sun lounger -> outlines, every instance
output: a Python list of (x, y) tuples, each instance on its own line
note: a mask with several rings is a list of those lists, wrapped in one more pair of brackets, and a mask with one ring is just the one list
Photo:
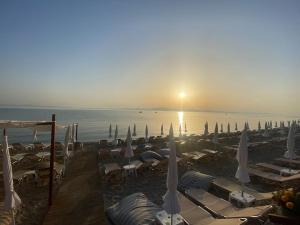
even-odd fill
[[(227, 193), (227, 195), (232, 192), (241, 190), (241, 185), (233, 181), (226, 178), (220, 177), (215, 179), (214, 179), (212, 183), (212, 188), (216, 190), (217, 191), (223, 191)], [(246, 186), (243, 186), (244, 190), (249, 194), (250, 194), (255, 197), (256, 201), (255, 200), (255, 205), (259, 205), (268, 204), (271, 202), (272, 198), (272, 192), (259, 192)]]
[(106, 175), (114, 171), (118, 171), (122, 169), (121, 168), (117, 163), (107, 163), (109, 164), (104, 164), (104, 171), (105, 175)]
[(252, 168), (248, 168), (248, 173), (249, 171), (250, 175), (254, 175), (268, 180), (271, 181), (279, 183), (282, 183), (291, 181), (300, 180), (300, 174), (298, 174), (290, 176), (282, 176), (278, 174), (270, 173), (272, 172), (267, 172)]
[[(289, 170), (289, 168), (288, 167), (284, 167), (272, 164), (266, 163), (257, 163), (256, 165), (262, 168), (269, 170), (273, 172), (275, 172), (279, 174), (283, 172), (285, 170)], [(290, 171), (294, 174), (300, 173), (300, 170), (292, 170)]]
[(198, 160), (207, 156), (207, 154), (205, 153), (200, 152), (196, 151), (192, 152), (186, 152), (181, 154), (188, 158), (195, 160)]
[(231, 225), (238, 224), (242, 224), (246, 222), (246, 219), (242, 218), (224, 219), (217, 219), (212, 216), (209, 212), (202, 208), (197, 205), (180, 193), (178, 196), (180, 204), (181, 210), (180, 214), (185, 220), (189, 225), (209, 225), (226, 224)]
[(288, 166), (286, 167), (300, 168), (300, 158), (299, 160), (297, 159), (289, 160), (291, 159), (282, 158), (279, 158), (275, 159), (276, 163), (278, 163), (279, 165)]
[(219, 153), (219, 152), (214, 150), (208, 149), (202, 149), (199, 151), (201, 151), (208, 154), (213, 155), (215, 155)]
[(269, 206), (262, 206), (243, 208), (238, 208), (234, 206), (229, 202), (210, 193), (202, 189), (193, 188), (185, 190), (185, 195), (190, 199), (196, 204), (206, 209), (218, 218), (242, 218), (240, 217), (251, 219), (259, 219), (263, 218), (266, 214), (272, 210), (272, 206), (268, 205)]
[(156, 213), (162, 210), (160, 207), (148, 200), (146, 196), (142, 193), (135, 193), (124, 198), (118, 203), (110, 207), (106, 210), (106, 214), (110, 222), (115, 225), (149, 225), (154, 223)]

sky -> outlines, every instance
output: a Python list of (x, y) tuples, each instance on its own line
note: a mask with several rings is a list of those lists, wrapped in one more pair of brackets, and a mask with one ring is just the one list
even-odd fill
[[(208, 110), (246, 112), (269, 112), (298, 113), (300, 109), (300, 74), (300, 1), (284, 0), (185, 0), (136, 1), (126, 0), (95, 1), (97, 0), (77, 1), (52, 0), (47, 1), (31, 0), (1, 0), (0, 5), (0, 106), (47, 106), (103, 108), (151, 108)], [(180, 91), (185, 93), (184, 99), (179, 98)]]

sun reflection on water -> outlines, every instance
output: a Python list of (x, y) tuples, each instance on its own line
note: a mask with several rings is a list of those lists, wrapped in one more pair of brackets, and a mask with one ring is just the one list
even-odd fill
[(178, 116), (179, 126), (183, 127), (183, 126), (184, 112), (180, 111), (179, 113), (178, 111)]

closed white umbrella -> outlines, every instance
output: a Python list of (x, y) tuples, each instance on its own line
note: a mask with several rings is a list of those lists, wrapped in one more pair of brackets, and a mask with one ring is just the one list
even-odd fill
[(292, 125), (290, 127), (288, 136), (287, 141), (287, 151), (285, 152), (284, 157), (289, 159), (291, 160), (296, 158), (298, 156), (295, 153), (295, 125), (293, 122)]
[(209, 133), (208, 128), (208, 122), (206, 120), (205, 127), (204, 134), (206, 137)]
[(11, 161), (8, 146), (8, 140), (7, 136), (3, 136), (3, 157), (2, 161), (3, 165), (3, 176), (5, 193), (4, 204), (4, 209), (12, 212), (13, 222), (14, 225), (15, 223), (14, 214), (13, 210), (17, 208), (21, 203), (21, 200), (18, 195), (14, 190), (13, 178)]
[(218, 142), (218, 123), (216, 123), (215, 128), (213, 140), (213, 143), (217, 144)]
[(115, 146), (118, 144), (118, 139), (117, 141), (118, 135), (118, 126), (117, 124), (115, 128), (114, 141), (113, 142)]
[(145, 141), (148, 142), (148, 127), (146, 123), (145, 132)]
[(263, 136), (265, 137), (269, 137), (268, 124), (269, 123), (265, 122), (265, 130)]
[(227, 133), (230, 134), (230, 123), (228, 123), (227, 128)]
[(112, 125), (110, 123), (109, 130), (109, 138), (112, 138)]
[(163, 198), (164, 204), (163, 202), (163, 207), (165, 211), (169, 214), (171, 214), (171, 225), (173, 224), (173, 214), (176, 214), (180, 212), (180, 206), (179, 202), (177, 189), (178, 181), (177, 160), (176, 159), (176, 147), (174, 141), (174, 137), (172, 124), (171, 123), (169, 134), (169, 142), (170, 152), (168, 166), (167, 181), (166, 183), (167, 187), (167, 191)]
[(238, 131), (238, 127), (236, 122), (235, 125), (235, 131)]
[(223, 124), (221, 122), (221, 127), (220, 132), (223, 133)]
[(185, 133), (187, 133), (187, 126), (185, 121)]
[(181, 138), (182, 134), (181, 123), (179, 126), (179, 135)]
[(289, 122), (288, 120), (288, 128), (290, 128), (291, 124), (290, 120)]
[(164, 128), (162, 123), (161, 128), (161, 136), (165, 135), (164, 134)]
[(36, 143), (37, 141), (37, 129), (34, 129), (33, 132), (33, 143)]
[[(239, 145), (237, 152), (236, 159), (237, 159), (239, 164), (235, 176), (242, 184), (243, 185), (246, 183), (250, 182), (250, 178), (248, 172), (248, 165), (247, 167), (248, 161), (248, 150), (247, 131), (245, 128), (242, 132)], [(243, 194), (243, 189), (242, 191), (242, 196)]]
[(136, 131), (136, 124), (134, 124), (133, 132), (132, 136), (137, 136)]
[(134, 155), (131, 143), (132, 143), (132, 140), (130, 127), (128, 127), (127, 137), (126, 142), (127, 140), (127, 148), (126, 148), (124, 156), (129, 159), (129, 163), (130, 165), (130, 160)]
[(258, 131), (261, 131), (261, 124), (259, 120), (258, 125)]

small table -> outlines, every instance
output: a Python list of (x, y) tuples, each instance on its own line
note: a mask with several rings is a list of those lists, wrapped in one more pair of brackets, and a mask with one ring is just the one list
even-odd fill
[(255, 198), (255, 197), (247, 193), (243, 192), (243, 197), (242, 195), (242, 191), (234, 191), (230, 193), (229, 197), (229, 201), (233, 203), (234, 202), (236, 202), (238, 207), (248, 207), (254, 204), (256, 199)]
[(299, 170), (296, 170), (288, 168), (284, 168), (280, 170), (280, 175), (283, 176), (289, 176), (297, 174), (300, 172)]
[[(167, 212), (163, 210), (163, 211), (158, 212), (156, 215), (156, 222), (160, 225), (171, 225), (171, 216), (170, 214), (167, 214)], [(184, 225), (185, 223), (183, 217), (179, 214), (174, 214), (172, 217), (173, 222), (172, 224), (175, 225)]]
[(123, 166), (123, 167), (125, 174), (125, 176), (132, 174), (135, 174), (133, 175), (137, 176), (136, 166), (132, 164), (130, 164)]

